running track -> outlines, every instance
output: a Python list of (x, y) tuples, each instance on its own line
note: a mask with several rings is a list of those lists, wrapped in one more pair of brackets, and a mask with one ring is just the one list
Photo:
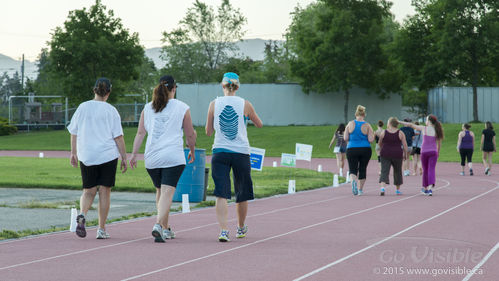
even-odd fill
[[(457, 176), (458, 163), (438, 163), (437, 168), (437, 185), (432, 198), (419, 195), (420, 177), (404, 177), (403, 196), (395, 196), (392, 188), (388, 188), (386, 197), (379, 197), (378, 192), (376, 163), (371, 161), (364, 196), (353, 197), (349, 185), (343, 185), (338, 188), (327, 188), (252, 201), (247, 222), (250, 231), (245, 239), (235, 239), (235, 205), (230, 206), (231, 243), (220, 243), (217, 239), (219, 230), (213, 208), (200, 209), (186, 214), (173, 214), (170, 219), (178, 238), (162, 243), (154, 243), (150, 232), (155, 218), (146, 218), (108, 225), (112, 239), (106, 240), (95, 240), (95, 229), (90, 229), (86, 239), (77, 238), (74, 233), (64, 232), (23, 239), (0, 242), (0, 280), (469, 280), (499, 280), (499, 229), (498, 224), (499, 176), (484, 177), (481, 165), (475, 165), (476, 176)], [(477, 268), (476, 275), (467, 274), (472, 268)]]

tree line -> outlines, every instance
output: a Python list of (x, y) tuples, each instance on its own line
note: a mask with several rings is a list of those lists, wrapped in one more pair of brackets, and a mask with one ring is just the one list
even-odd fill
[[(394, 93), (401, 93), (405, 104), (415, 105), (426, 108), (426, 91), (438, 86), (472, 86), (474, 119), (478, 120), (476, 88), (480, 86), (497, 86), (499, 82), (499, 0), (412, 0), (416, 13), (398, 24), (390, 10), (392, 3), (387, 0), (319, 0), (305, 7), (297, 6), (291, 15), (292, 21), (285, 34), (285, 43), (270, 41), (265, 44), (264, 61), (256, 61), (241, 55), (233, 55), (238, 51), (235, 43), (245, 36), (246, 17), (227, 0), (222, 0), (217, 8), (196, 0), (188, 10), (176, 29), (163, 32), (162, 58), (166, 64), (163, 69), (156, 69), (153, 62), (144, 56), (144, 47), (140, 45), (137, 33), (130, 33), (112, 11), (98, 0), (89, 8), (71, 11), (63, 25), (54, 29), (47, 47), (41, 51), (38, 62), (39, 74), (35, 81), (31, 81), (25, 86), (38, 95), (66, 95), (74, 105), (92, 97), (91, 87), (96, 77), (105, 76), (113, 80), (112, 102), (123, 99), (125, 94), (150, 95), (158, 77), (163, 73), (171, 73), (181, 83), (199, 83), (218, 82), (224, 72), (232, 71), (240, 74), (243, 83), (299, 83), (307, 94), (311, 91), (319, 93), (344, 92), (344, 112), (346, 121), (351, 87), (361, 87), (383, 99)], [(7, 83), (1, 82), (0, 92)]]

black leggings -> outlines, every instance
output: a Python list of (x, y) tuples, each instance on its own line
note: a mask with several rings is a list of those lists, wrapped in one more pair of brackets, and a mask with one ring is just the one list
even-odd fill
[(366, 179), (366, 172), (368, 164), (372, 154), (372, 150), (371, 147), (359, 147), (357, 148), (348, 148), (346, 154), (349, 166), (349, 174), (358, 175), (358, 180)]
[(471, 163), (472, 161), (473, 149), (460, 149), (461, 162), (461, 166), (465, 166), (465, 161), (466, 159), (468, 163)]

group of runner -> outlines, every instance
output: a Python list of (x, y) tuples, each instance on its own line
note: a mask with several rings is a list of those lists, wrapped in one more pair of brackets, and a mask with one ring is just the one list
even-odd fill
[[(422, 175), (422, 187), (421, 192), (432, 197), (435, 181), (435, 169), (444, 135), (442, 126), (435, 115), (430, 115), (425, 118), (425, 125), (421, 125), (417, 122), (413, 123), (408, 118), (401, 122), (394, 117), (389, 117), (386, 129), (383, 128), (384, 122), (380, 120), (377, 124), (377, 131), (373, 130), (370, 124), (365, 121), (366, 113), (365, 107), (359, 105), (355, 113), (355, 118), (346, 125), (340, 123), (329, 145), (330, 149), (335, 141), (334, 154), (335, 152), (340, 176), (342, 176), (344, 167), (344, 159), (347, 159), (349, 166), (348, 176), (352, 185), (352, 193), (357, 196), (362, 195), (366, 179), (366, 170), (372, 155), (371, 142), (376, 142), (375, 150), (380, 166), (379, 179), (381, 196), (385, 195), (386, 187), (389, 183), (389, 177), (390, 168), (393, 167), (393, 179), (396, 189), (395, 194), (401, 195), (400, 187), (403, 183), (403, 176), (411, 176), (410, 156), (413, 155), (413, 170), (412, 175)], [(468, 161), (469, 173), (473, 176), (472, 159), (475, 138), (474, 133), (470, 131), (471, 125), (466, 123), (459, 134), (458, 139), (457, 149), (461, 156), (461, 162), (462, 170), (460, 174), (464, 176), (465, 162)], [(486, 176), (491, 174), (492, 160), (492, 153), (496, 151), (495, 133), (491, 122), (485, 122), (485, 128), (482, 132), (481, 145)], [(399, 125), (404, 126), (398, 130)]]
[[(175, 99), (177, 84), (172, 76), (166, 75), (160, 78), (159, 83), (154, 89), (152, 101), (144, 106), (134, 141), (132, 154), (128, 164), (120, 117), (116, 108), (106, 102), (112, 90), (111, 80), (100, 77), (96, 82), (93, 90), (95, 98), (79, 105), (68, 127), (71, 137), (71, 165), (75, 167), (80, 166), (83, 191), (80, 201), (80, 214), (76, 217), (77, 223), (76, 234), (83, 239), (87, 233), (85, 227), (87, 213), (98, 191), (99, 194), (99, 226), (96, 239), (106, 239), (110, 237), (106, 229), (106, 221), (110, 206), (110, 192), (115, 183), (118, 160), (121, 156), (120, 170), (125, 173), (129, 164), (131, 168), (137, 168), (137, 155), (145, 136), (147, 136), (144, 158), (145, 166), (156, 189), (156, 204), (158, 216), (151, 232), (155, 242), (164, 242), (175, 237), (168, 220), (175, 189), (186, 164), (183, 146), (184, 133), (189, 151), (187, 158), (191, 164), (195, 159), (195, 147), (197, 135), (193, 127), (189, 106), (183, 102)], [(251, 103), (235, 95), (240, 86), (239, 77), (236, 73), (229, 72), (224, 74), (221, 84), (224, 96), (218, 97), (209, 104), (205, 133), (209, 136), (215, 133), (212, 161), (212, 177), (215, 184), (216, 214), (220, 227), (219, 242), (229, 241), (227, 200), (231, 198), (231, 188), (230, 171), (233, 173), (238, 222), (236, 238), (244, 238), (248, 230), (245, 221), (248, 209), (248, 200), (254, 199), (249, 157), (250, 151), (246, 128), (246, 124), (250, 119), (256, 127), (261, 128), (263, 124)]]

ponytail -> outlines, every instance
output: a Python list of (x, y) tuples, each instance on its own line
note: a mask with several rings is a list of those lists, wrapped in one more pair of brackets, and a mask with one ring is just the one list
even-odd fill
[(436, 116), (432, 115), (429, 115), (428, 118), (432, 124), (433, 124), (435, 128), (436, 134), (437, 139), (442, 140), (444, 139), (444, 135), (443, 128), (441, 124), (438, 120)]
[(166, 82), (162, 81), (154, 90), (152, 100), (152, 106), (156, 113), (162, 111), (166, 106), (168, 102), (168, 96), (172, 89), (173, 89), (173, 85), (169, 85), (167, 86)]

